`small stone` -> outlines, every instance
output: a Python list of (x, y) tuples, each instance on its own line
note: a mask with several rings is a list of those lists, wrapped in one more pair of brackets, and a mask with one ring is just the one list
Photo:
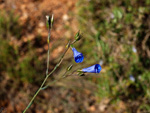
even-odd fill
[(69, 16), (66, 14), (63, 15), (63, 20), (66, 21), (70, 20), (69, 19)]

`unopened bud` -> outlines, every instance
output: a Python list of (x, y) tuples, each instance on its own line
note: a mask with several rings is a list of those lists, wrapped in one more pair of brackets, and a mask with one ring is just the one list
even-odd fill
[(52, 27), (54, 20), (53, 13), (50, 20), (50, 16), (48, 15), (46, 16), (47, 22), (47, 26), (51, 28), (52, 28)]
[(72, 64), (66, 69), (69, 71), (72, 69), (73, 65)]
[(75, 38), (75, 40), (78, 41), (81, 39), (80, 30), (76, 33)]
[(51, 23), (50, 21), (50, 17), (51, 16), (47, 15), (46, 16), (47, 21), (46, 22), (48, 27), (49, 27)]
[(53, 14), (52, 13), (51, 22), (51, 29), (54, 21), (54, 19)]
[(78, 75), (81, 76), (85, 76), (85, 74), (84, 73), (80, 73), (79, 71)]

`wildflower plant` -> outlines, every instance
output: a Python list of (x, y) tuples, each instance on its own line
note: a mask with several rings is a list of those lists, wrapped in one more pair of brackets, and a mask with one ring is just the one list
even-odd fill
[(67, 73), (72, 69), (73, 65), (72, 64), (67, 68), (65, 73), (59, 78), (51, 82), (46, 85), (45, 85), (47, 80), (56, 70), (60, 65), (61, 64), (63, 60), (65, 55), (69, 49), (70, 48), (72, 49), (75, 62), (78, 63), (84, 62), (83, 61), (84, 57), (82, 53), (78, 52), (73, 45), (74, 44), (81, 39), (80, 31), (77, 32), (75, 36), (75, 40), (71, 42), (69, 41), (66, 47), (66, 49), (62, 55), (59, 61), (50, 73), (49, 70), (49, 65), (50, 49), (50, 43), (49, 45), (50, 41), (51, 31), (53, 25), (54, 19), (52, 14), (51, 19), (50, 16), (46, 16), (47, 21), (45, 22), (47, 22), (48, 32), (48, 37), (47, 41), (48, 45), (47, 60), (47, 63), (46, 76), (41, 85), (32, 98), (27, 106), (24, 110), (23, 113), (24, 113), (29, 109), (37, 95), (39, 94), (39, 92), (47, 88), (52, 84), (73, 74), (75, 72), (79, 72), (78, 75), (83, 75), (85, 73), (100, 73), (101, 69), (102, 69), (100, 65), (98, 64), (96, 64), (90, 67), (82, 69), (83, 70), (76, 70), (69, 74)]

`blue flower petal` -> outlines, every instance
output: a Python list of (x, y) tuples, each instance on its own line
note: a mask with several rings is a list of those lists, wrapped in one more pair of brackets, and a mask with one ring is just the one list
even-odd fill
[(135, 82), (135, 77), (133, 75), (129, 75), (131, 76), (129, 77), (131, 81)]
[(82, 62), (84, 58), (83, 54), (79, 52), (74, 48), (72, 48), (72, 50), (74, 54), (74, 59), (76, 63), (81, 63)]
[(87, 68), (82, 69), (83, 72), (94, 73), (100, 73), (101, 69), (102, 69), (100, 65), (98, 64), (96, 64)]

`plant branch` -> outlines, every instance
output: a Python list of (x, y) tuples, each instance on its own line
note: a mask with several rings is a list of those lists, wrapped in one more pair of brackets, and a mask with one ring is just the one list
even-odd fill
[[(54, 68), (49, 74), (47, 74), (40, 87), (34, 95), (32, 99), (31, 100), (28, 105), (23, 112), (24, 113), (28, 110), (26, 109), (30, 109), (29, 108), (32, 104), (34, 100), (40, 91), (42, 90), (45, 83), (49, 76), (53, 74), (53, 73), (60, 65), (61, 64), (66, 53), (70, 47), (71, 44), (75, 43), (75, 41), (73, 41), (70, 45), (70, 40), (67, 47), (67, 48), (61, 57), (59, 61)], [(54, 82), (53, 81), (53, 83), (54, 83)]]
[(48, 40), (48, 46), (47, 59), (47, 64), (46, 75), (48, 75), (49, 67), (49, 59), (50, 49), (49, 45), (50, 47), (50, 39), (51, 33), (51, 29), (52, 28), (48, 27), (48, 33), (49, 31), (48, 36), (47, 42)]

